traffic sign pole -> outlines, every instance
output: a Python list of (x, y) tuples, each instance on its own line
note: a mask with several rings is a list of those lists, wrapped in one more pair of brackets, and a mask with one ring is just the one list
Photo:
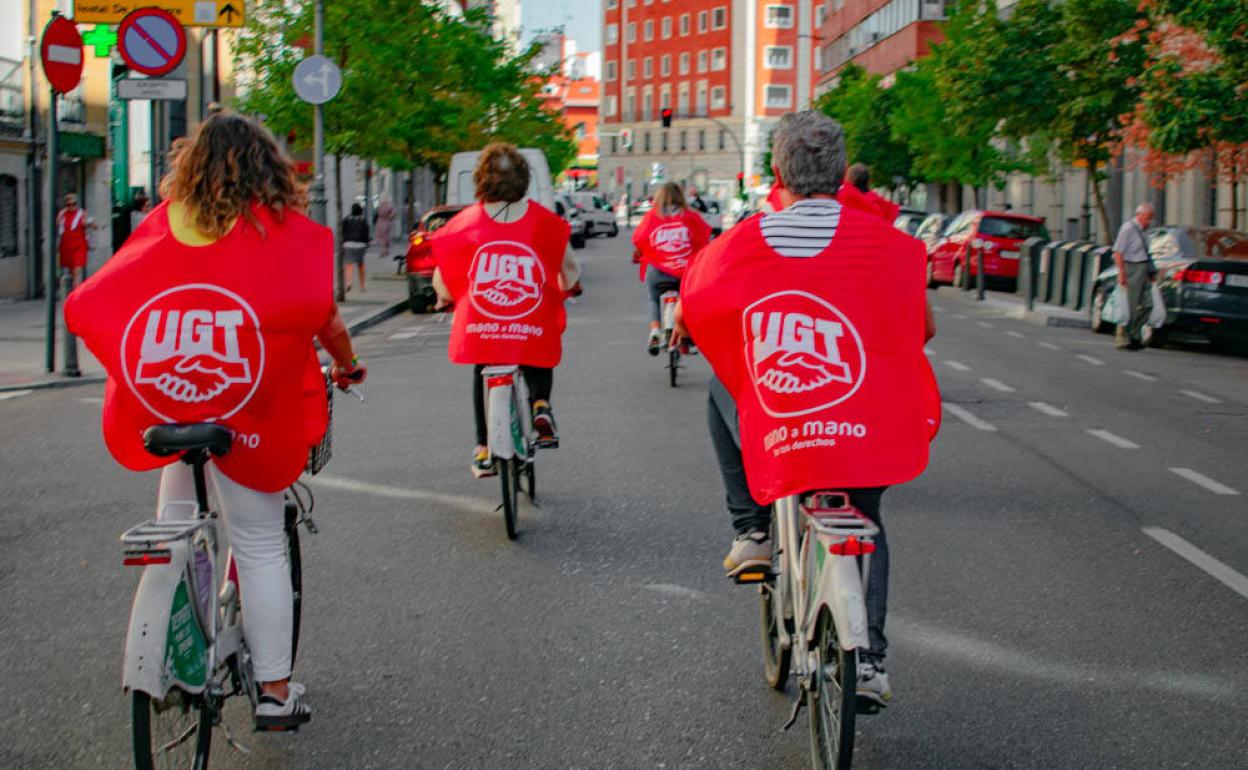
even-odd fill
[[(323, 108), (318, 102), (314, 107), (314, 177), (311, 193), (311, 202), (313, 219), (323, 225), (328, 225), (327, 216), (327, 198), (325, 186), (324, 164), (325, 158)], [(314, 10), (314, 29), (315, 55), (319, 56), (323, 55), (323, 37), (324, 15), (323, 0), (316, 0)], [(340, 249), (335, 248), (336, 292), (336, 299), (339, 303), (345, 300), (344, 267)]]
[(56, 315), (58, 300), (57, 268), (59, 263), (58, 256), (57, 220), (59, 210), (58, 205), (58, 159), (59, 155), (58, 128), (58, 93), (55, 88), (50, 88), (50, 111), (47, 164), (49, 228), (47, 241), (48, 247), (46, 285), (46, 307), (47, 313), (45, 343), (45, 367), (47, 372), (51, 373), (55, 371), (55, 347)]

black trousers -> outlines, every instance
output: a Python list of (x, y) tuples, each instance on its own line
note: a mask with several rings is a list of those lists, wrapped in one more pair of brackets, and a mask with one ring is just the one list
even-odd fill
[[(485, 365), (474, 365), (473, 370), (473, 401), (476, 437), (476, 445), (486, 445), (488, 434), (485, 413), (485, 390), (482, 374)], [(553, 368), (543, 368), (522, 366), (521, 370), (525, 379), (529, 393), (530, 404), (540, 401), (549, 401), (553, 387)]]

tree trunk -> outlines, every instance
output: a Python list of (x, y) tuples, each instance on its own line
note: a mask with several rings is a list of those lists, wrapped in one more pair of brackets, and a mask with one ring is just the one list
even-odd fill
[(336, 235), (336, 281), (337, 285), (336, 296), (336, 301), (341, 302), (345, 301), (345, 283), (342, 238), (342, 217), (341, 166), (341, 154), (334, 153), (334, 190), (336, 213), (336, 220), (334, 224), (334, 231)]
[(1101, 187), (1101, 180), (1097, 179), (1095, 163), (1089, 161), (1089, 175), (1090, 183), (1103, 230), (1103, 240), (1112, 243), (1116, 234), (1112, 232), (1108, 212)]
[(1231, 188), (1231, 221), (1230, 226), (1232, 230), (1239, 230), (1239, 190), (1240, 184), (1238, 163), (1237, 165), (1238, 155), (1232, 155), (1230, 174)]

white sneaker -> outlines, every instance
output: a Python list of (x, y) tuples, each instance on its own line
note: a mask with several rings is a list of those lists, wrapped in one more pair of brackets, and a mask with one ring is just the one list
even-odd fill
[(290, 682), (287, 686), (289, 690), (287, 700), (281, 701), (273, 696), (261, 694), (258, 699), (255, 714), (255, 730), (261, 731), (294, 729), (311, 720), (311, 709), (302, 699), (306, 691), (305, 687), (300, 683)]
[(882, 663), (873, 661), (860, 661), (857, 672), (858, 677), (856, 693), (860, 706), (866, 706), (860, 710), (872, 713), (882, 707), (888, 706), (892, 696), (892, 691), (888, 675), (883, 668)]
[(771, 546), (768, 533), (759, 531), (752, 531), (737, 536), (728, 555), (723, 559), (723, 566), (728, 572), (727, 577), (734, 577), (749, 568), (770, 567), (771, 563)]

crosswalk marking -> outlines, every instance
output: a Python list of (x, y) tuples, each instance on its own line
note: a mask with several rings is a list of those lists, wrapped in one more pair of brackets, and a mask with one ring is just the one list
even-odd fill
[(1016, 331), (1007, 331), (1004, 333), (1008, 336), (1020, 339), (1024, 339), (1026, 335)]
[(1062, 349), (1060, 346), (1050, 342), (1043, 341), (1038, 343), (1042, 347), (1051, 350), (1057, 351)]
[(983, 328), (990, 329), (995, 328), (995, 324), (985, 321), (978, 321), (977, 325)]
[(1183, 538), (1163, 528), (1145, 527), (1142, 532), (1221, 582), (1243, 597), (1248, 599), (1248, 578), (1224, 563), (1193, 545)]
[(1141, 447), (1128, 439), (1123, 438), (1103, 429), (1087, 429), (1087, 433), (1121, 449), (1135, 450)]
[(1152, 382), (1157, 381), (1158, 377), (1133, 370), (1124, 370), (1124, 374), (1145, 381)]
[(1000, 392), (1007, 393), (1015, 392), (1014, 388), (998, 380), (991, 378), (981, 378), (981, 382), (985, 385)]
[(996, 432), (997, 428), (993, 425), (977, 417), (964, 408), (958, 405), (946, 402), (942, 405), (944, 409), (975, 429), (987, 432)]
[(1029, 406), (1034, 409), (1051, 417), (1065, 418), (1069, 416), (1068, 413), (1058, 408), (1043, 402), (1029, 402)]
[(1198, 485), (1215, 494), (1227, 496), (1236, 496), (1240, 494), (1237, 490), (1220, 483), (1192, 469), (1172, 467), (1170, 471)]

